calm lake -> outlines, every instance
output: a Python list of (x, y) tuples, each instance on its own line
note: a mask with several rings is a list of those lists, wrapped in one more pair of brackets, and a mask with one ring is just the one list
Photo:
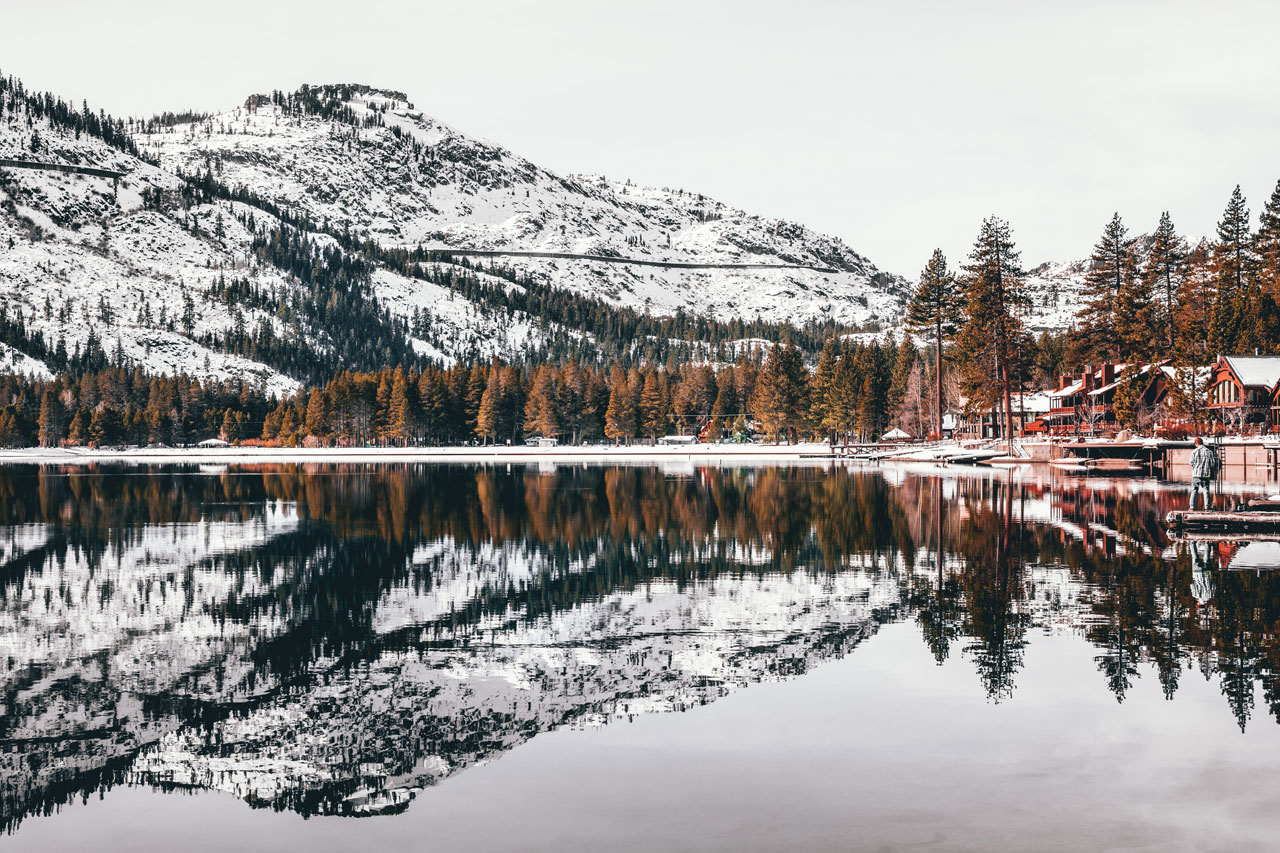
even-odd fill
[[(1160, 519), (1187, 500), (1187, 486), (1146, 480), (1069, 479), (1040, 470), (982, 471), (857, 467), (554, 466), (539, 464), (0, 467), (0, 849), (7, 851), (397, 850), (830, 850), (1275, 850), (1280, 821), (1280, 543), (1170, 542)], [(1223, 501), (1269, 489), (1235, 485)]]

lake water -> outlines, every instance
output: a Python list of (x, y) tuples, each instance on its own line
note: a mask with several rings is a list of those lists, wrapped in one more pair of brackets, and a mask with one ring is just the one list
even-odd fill
[[(1044, 471), (946, 471), (858, 467), (532, 466), (308, 465), (0, 468), (0, 849), (9, 850), (709, 850), (848, 849), (1274, 850), (1280, 826), (1280, 582), (1280, 549), (1272, 543), (1169, 542), (1162, 515), (1187, 501), (1186, 487), (1147, 480), (1064, 479)], [(1267, 489), (1240, 485), (1224, 501)]]

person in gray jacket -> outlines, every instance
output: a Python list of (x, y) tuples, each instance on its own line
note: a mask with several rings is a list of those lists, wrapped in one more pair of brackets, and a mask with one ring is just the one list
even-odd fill
[(1204, 506), (1205, 510), (1211, 509), (1211, 501), (1210, 486), (1218, 468), (1218, 458), (1216, 453), (1208, 447), (1204, 445), (1200, 437), (1195, 437), (1195, 446), (1190, 458), (1190, 464), (1192, 476), (1192, 487), (1189, 506), (1189, 510), (1195, 510), (1197, 492), (1204, 491)]

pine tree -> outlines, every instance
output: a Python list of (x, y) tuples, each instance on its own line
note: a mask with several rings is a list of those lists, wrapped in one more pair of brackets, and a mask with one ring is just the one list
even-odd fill
[[(1011, 391), (1014, 354), (1024, 331), (1018, 314), (1027, 304), (1019, 256), (1008, 224), (994, 216), (985, 220), (970, 255), (970, 262), (965, 268), (966, 318), (957, 342), (964, 363), (964, 390), (972, 408), (994, 408), (997, 400), (1002, 397), (1006, 426), (1013, 424)], [(1009, 452), (1013, 454), (1013, 429), (1006, 429)]]
[(496, 363), (489, 371), (485, 388), (477, 411), (475, 433), (485, 443), (491, 440), (496, 441), (500, 426), (502, 402), (501, 398), (500, 369)]
[(286, 409), (282, 419), (282, 423), (279, 435), (282, 444), (289, 446), (297, 446), (299, 438), (298, 432), (301, 428), (303, 419), (298, 417), (298, 408), (294, 405), (290, 405)]
[(913, 369), (918, 361), (919, 355), (909, 335), (904, 335), (903, 340), (896, 349), (894, 363), (891, 371), (885, 410), (895, 417), (901, 412), (906, 394), (907, 388)]
[(639, 403), (639, 411), (642, 431), (650, 437), (651, 442), (656, 444), (657, 435), (666, 433), (668, 423), (667, 416), (667, 400), (661, 377), (657, 371), (651, 368), (645, 375)]
[(329, 425), (327, 404), (322, 390), (318, 388), (312, 388), (309, 393), (305, 412), (304, 429), (307, 437), (313, 437), (323, 441), (329, 432)]
[(795, 433), (802, 423), (809, 404), (809, 375), (804, 363), (803, 355), (789, 336), (780, 353), (780, 376), (785, 407), (786, 425), (790, 432), (790, 439), (793, 443), (797, 437)]
[(120, 430), (120, 419), (119, 412), (110, 405), (103, 404), (95, 410), (90, 420), (89, 429), (89, 435), (93, 443), (100, 447), (117, 443)]
[(222, 440), (234, 443), (238, 438), (237, 431), (237, 423), (232, 409), (228, 408), (224, 413), (220, 428), (220, 436)]
[(777, 443), (786, 420), (785, 403), (785, 396), (782, 391), (778, 353), (776, 349), (770, 352), (756, 380), (750, 403), (751, 413), (766, 435), (772, 438)]
[(1151, 372), (1142, 373), (1141, 364), (1135, 362), (1127, 365), (1118, 378), (1118, 382), (1114, 395), (1114, 410), (1117, 421), (1123, 426), (1132, 429), (1141, 427), (1143, 401), (1142, 396), (1151, 381)]
[(1207, 365), (1210, 353), (1210, 329), (1216, 291), (1212, 265), (1212, 248), (1207, 242), (1203, 241), (1189, 252), (1176, 303), (1175, 321), (1177, 346), (1175, 354), (1189, 364)]
[(885, 420), (886, 403), (874, 372), (868, 372), (863, 376), (861, 392), (858, 399), (857, 429), (864, 441), (874, 441), (882, 432)]
[(39, 444), (44, 447), (53, 447), (57, 445), (62, 435), (63, 430), (62, 415), (62, 406), (52, 386), (48, 386), (43, 392), (37, 423)]
[(716, 377), (717, 393), (711, 411), (708, 437), (717, 441), (726, 434), (729, 425), (742, 411), (736, 393), (733, 368), (729, 367), (721, 370)]
[[(377, 438), (380, 442), (388, 441), (392, 381), (391, 370), (384, 369), (379, 372), (379, 379), (375, 399), (375, 410), (374, 431)], [(314, 432), (311, 428), (310, 406), (309, 405), (307, 422), (309, 433), (318, 436), (324, 434)]]
[(89, 438), (89, 430), (90, 418), (86, 409), (83, 406), (78, 409), (73, 417), (69, 430), (68, 439), (71, 444), (78, 446), (82, 446), (88, 442)]
[(1247, 319), (1250, 343), (1269, 353), (1280, 352), (1280, 182), (1278, 182), (1260, 215), (1259, 227), (1254, 237), (1253, 253), (1256, 266), (1256, 301)]
[(569, 443), (576, 445), (581, 441), (588, 421), (587, 405), (588, 389), (587, 377), (581, 368), (574, 362), (568, 362), (560, 370), (557, 384), (557, 409), (560, 415), (561, 431), (568, 433)]
[(751, 412), (766, 434), (773, 437), (775, 442), (779, 441), (783, 432), (794, 429), (806, 407), (807, 387), (807, 376), (801, 355), (790, 339), (786, 344), (771, 350), (756, 380), (750, 403)]
[(840, 337), (832, 335), (825, 343), (809, 383), (810, 395), (809, 420), (813, 427), (827, 432), (829, 440), (834, 444), (835, 423), (832, 414), (832, 389), (835, 381), (841, 350)]
[(26, 444), (19, 415), (14, 406), (9, 405), (0, 410), (0, 447), (13, 448), (20, 447)]
[[(1077, 345), (1084, 359), (1108, 362), (1120, 361), (1124, 344), (1121, 338), (1120, 317), (1131, 308), (1122, 304), (1123, 295), (1132, 291), (1137, 268), (1133, 244), (1119, 215), (1115, 213), (1094, 248), (1082, 291), (1083, 303), (1077, 315)], [(1145, 305), (1139, 308), (1145, 311)]]
[(1268, 293), (1280, 303), (1280, 181), (1278, 181), (1260, 216), (1259, 227), (1255, 237), (1255, 252), (1259, 269), (1260, 282), (1263, 292)]
[(415, 420), (407, 377), (403, 367), (398, 366), (393, 374), (391, 391), (388, 402), (388, 415), (387, 426), (384, 438), (398, 447), (406, 445), (415, 430)]
[(1145, 260), (1143, 275), (1149, 293), (1152, 297), (1151, 329), (1161, 330), (1168, 354), (1176, 349), (1175, 317), (1176, 313), (1175, 307), (1186, 257), (1185, 241), (1178, 235), (1168, 211), (1162, 213)]
[(465, 426), (467, 437), (479, 437), (480, 433), (477, 429), (478, 415), (482, 399), (487, 387), (487, 372), (482, 364), (475, 364), (470, 369), (467, 383), (465, 413)]
[(507, 436), (508, 443), (519, 441), (521, 437), (522, 415), (524, 407), (525, 389), (521, 372), (512, 366), (502, 367), (500, 384), (502, 405), (501, 412), (501, 435)]
[(1215, 291), (1213, 311), (1209, 327), (1210, 346), (1218, 353), (1236, 352), (1244, 341), (1251, 293), (1251, 278), (1254, 268), (1249, 220), (1250, 213), (1238, 184), (1217, 227), (1218, 240), (1213, 247), (1213, 264)]
[(557, 386), (556, 369), (550, 365), (543, 365), (537, 369), (533, 385), (524, 407), (524, 427), (527, 432), (534, 433), (547, 438), (555, 437), (560, 431), (559, 392)]
[(945, 257), (940, 249), (935, 249), (921, 276), (908, 309), (907, 322), (910, 329), (922, 334), (932, 332), (935, 342), (936, 428), (938, 439), (942, 438), (944, 401), (942, 390), (943, 376), (943, 353), (945, 344), (956, 335), (964, 318), (965, 300), (963, 292), (949, 268)]
[(624, 440), (629, 440), (636, 435), (638, 413), (633, 403), (633, 394), (626, 376), (620, 367), (615, 367), (610, 378), (610, 394), (605, 416), (605, 436), (614, 440), (616, 444)]

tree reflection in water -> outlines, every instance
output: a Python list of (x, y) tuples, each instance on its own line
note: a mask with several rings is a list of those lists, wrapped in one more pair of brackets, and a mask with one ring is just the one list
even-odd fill
[(650, 467), (262, 465), (224, 469), (11, 467), (0, 470), (0, 641), (4, 646), (0, 819), (10, 830), (23, 818), (119, 782), (229, 789), (252, 803), (308, 813), (373, 814), (402, 810), (417, 790), (557, 726), (595, 724), (653, 710), (684, 710), (761, 680), (791, 677), (850, 651), (885, 622), (913, 619), (936, 662), (966, 656), (991, 701), (1013, 700), (1032, 629), (1071, 631), (1093, 644), (1101, 682), (1121, 702), (1148, 667), (1171, 700), (1187, 667), (1216, 679), (1242, 731), (1251, 719), (1259, 686), (1270, 717), (1280, 720), (1280, 594), (1274, 573), (1228, 571), (1235, 546), (1219, 543), (1170, 544), (1159, 521), (1180, 497), (1147, 482), (1055, 481), (1006, 473), (944, 477), (836, 467), (704, 468), (672, 474)]

